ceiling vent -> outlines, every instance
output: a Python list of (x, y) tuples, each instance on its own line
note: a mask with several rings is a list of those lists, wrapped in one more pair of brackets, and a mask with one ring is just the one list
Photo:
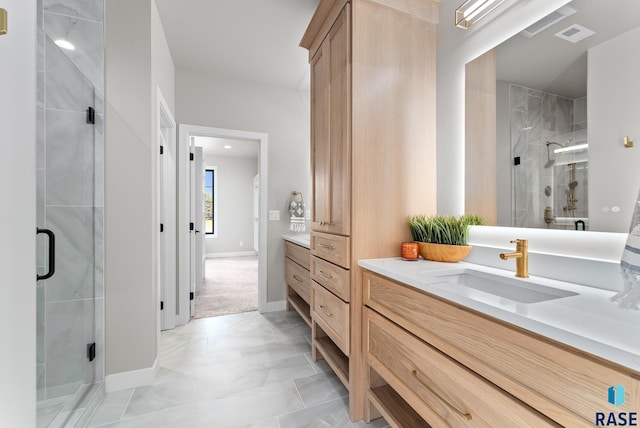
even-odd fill
[(555, 11), (536, 22), (519, 33), (520, 34), (528, 38), (531, 38), (537, 34), (541, 32), (552, 25), (573, 14), (576, 13), (576, 9), (574, 9), (568, 6), (563, 6)]
[(596, 33), (595, 32), (587, 28), (577, 24), (575, 24), (555, 34), (555, 36), (573, 43), (576, 43)]

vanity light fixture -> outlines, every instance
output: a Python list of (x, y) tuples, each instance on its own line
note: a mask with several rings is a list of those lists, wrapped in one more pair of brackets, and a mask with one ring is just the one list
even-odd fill
[(589, 144), (586, 143), (582, 144), (574, 145), (572, 146), (562, 147), (554, 150), (554, 153), (559, 153), (572, 151), (576, 151), (586, 149), (587, 149)]
[(491, 12), (505, 0), (467, 0), (455, 10), (455, 25), (460, 28), (467, 29)]

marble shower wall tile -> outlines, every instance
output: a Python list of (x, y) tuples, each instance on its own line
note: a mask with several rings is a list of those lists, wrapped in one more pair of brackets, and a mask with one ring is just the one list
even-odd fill
[(46, 11), (54, 12), (72, 17), (82, 18), (100, 22), (102, 22), (104, 18), (104, 0), (44, 0), (44, 7)]
[(46, 83), (45, 88), (45, 107), (48, 109), (54, 109), (81, 112), (86, 112), (87, 107), (93, 105), (94, 99), (94, 87), (83, 75), (77, 67), (62, 53), (60, 48), (54, 44), (50, 38), (46, 36), (45, 43), (46, 71), (45, 76)]
[(510, 85), (510, 109), (515, 110), (526, 111), (527, 107), (527, 96), (528, 92), (526, 88), (516, 85)]
[(580, 98), (574, 100), (574, 124), (581, 124), (587, 122), (587, 96)]
[(527, 125), (530, 129), (527, 135), (527, 141), (538, 141), (542, 136), (543, 121), (542, 116), (542, 97), (534, 95), (529, 95), (527, 98)]
[[(94, 298), (94, 211), (93, 207), (48, 207), (47, 225), (56, 235), (56, 274), (47, 281), (47, 303), (56, 301)], [(47, 327), (51, 324), (47, 318)]]
[(46, 33), (52, 40), (63, 39), (67, 40), (75, 46), (75, 50), (61, 50), (96, 88), (104, 88), (104, 74), (103, 69), (104, 65), (103, 56), (103, 32), (104, 28), (102, 23), (63, 15), (56, 13), (45, 11), (44, 16), (44, 28)]
[(46, 320), (47, 324), (46, 337), (46, 384), (47, 398), (58, 397), (75, 393), (85, 380), (86, 343), (85, 332), (85, 311), (91, 309), (92, 302), (88, 304), (81, 300), (50, 303), (46, 304)]
[[(38, 365), (42, 365), (42, 386), (44, 386), (44, 374), (45, 352), (45, 284), (39, 281), (36, 291), (37, 304), (36, 305), (37, 309), (36, 316), (36, 361)], [(40, 386), (38, 386), (39, 390)]]
[(46, 146), (46, 205), (58, 205), (91, 206), (94, 202), (94, 165), (95, 151), (92, 125), (86, 124), (86, 114), (82, 113), (54, 110), (47, 110)]
[(567, 98), (559, 97), (557, 99), (557, 129), (558, 133), (570, 133), (573, 129), (573, 101)]
[(556, 116), (557, 96), (553, 94), (544, 93), (543, 98), (543, 130), (548, 131), (556, 131)]
[(94, 284), (94, 297), (99, 298), (104, 297), (104, 208), (100, 207), (96, 207), (94, 210)]

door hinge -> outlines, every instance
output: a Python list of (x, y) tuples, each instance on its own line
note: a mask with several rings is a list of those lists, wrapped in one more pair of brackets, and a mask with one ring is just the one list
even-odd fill
[(160, 155), (163, 155), (164, 149), (163, 151), (163, 147), (164, 146), (160, 145)]
[(164, 232), (164, 226), (161, 222), (160, 227), (160, 231), (161, 233)]
[(190, 292), (190, 300), (194, 300), (194, 292)]
[(195, 227), (194, 223), (192, 222), (191, 221), (189, 228), (190, 231), (194, 231)]
[(90, 362), (94, 360), (96, 356), (96, 345), (95, 343), (91, 343), (87, 345), (87, 357)]
[(160, 309), (161, 311), (164, 310), (164, 303), (162, 300), (160, 303)]
[(88, 107), (86, 113), (86, 123), (89, 124), (95, 124), (95, 109), (92, 107)]
[(514, 157), (514, 165), (520, 165), (521, 161), (520, 156), (516, 156), (518, 157)]
[(194, 161), (194, 153), (190, 153), (190, 161)]

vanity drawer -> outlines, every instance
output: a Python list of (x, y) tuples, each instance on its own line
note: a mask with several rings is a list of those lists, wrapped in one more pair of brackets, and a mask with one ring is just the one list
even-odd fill
[(343, 300), (349, 303), (350, 297), (350, 271), (328, 262), (315, 256), (311, 256), (311, 263), (310, 274), (312, 279), (323, 286), (327, 289), (335, 294)]
[(311, 297), (311, 281), (309, 272), (301, 266), (289, 259), (285, 259), (285, 271), (286, 283), (306, 302), (310, 305)]
[(347, 356), (349, 356), (349, 305), (325, 289), (320, 285), (312, 281), (312, 318), (343, 352)]
[(285, 257), (286, 257), (294, 261), (308, 270), (309, 270), (310, 266), (310, 250), (304, 247), (285, 241)]
[(446, 354), (560, 424), (567, 426), (593, 426), (596, 412), (610, 411), (607, 401), (608, 387), (618, 384), (623, 385), (627, 392), (627, 402), (615, 410), (621, 412), (637, 411), (640, 407), (640, 381), (630, 370), (496, 319), (445, 301), (410, 287), (369, 272), (364, 272), (364, 299), (366, 305), (387, 317)]
[(317, 232), (312, 232), (310, 237), (311, 249), (311, 254), (347, 269), (350, 269), (350, 241), (349, 237)]
[(427, 421), (435, 426), (444, 425), (452, 427), (535, 427), (558, 426), (545, 417), (416, 337), (369, 309), (365, 309), (365, 340), (368, 362), (389, 384), (398, 393)]

